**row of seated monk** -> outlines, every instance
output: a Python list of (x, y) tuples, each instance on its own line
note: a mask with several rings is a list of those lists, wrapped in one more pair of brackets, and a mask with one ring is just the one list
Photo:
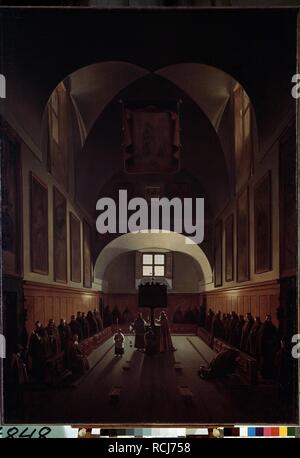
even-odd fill
[(34, 381), (41, 382), (45, 381), (47, 371), (47, 367), (54, 363), (56, 358), (61, 357), (63, 367), (67, 369), (73, 374), (78, 375), (83, 373), (89, 369), (89, 364), (85, 354), (81, 348), (80, 342), (92, 337), (103, 331), (103, 324), (99, 311), (95, 309), (94, 311), (82, 312), (77, 312), (77, 316), (72, 315), (69, 325), (64, 318), (61, 318), (60, 323), (57, 327), (55, 321), (51, 318), (45, 328), (40, 321), (35, 322), (35, 327), (29, 338), (28, 345), (26, 349), (19, 344), (11, 359), (10, 370), (11, 375), (10, 380), (12, 384), (25, 384), (31, 379)]
[[(127, 306), (122, 313), (116, 304), (111, 310), (111, 306), (105, 305), (103, 312), (103, 321), (105, 327), (110, 326), (112, 324), (117, 324), (122, 325), (129, 324), (133, 322), (135, 318), (134, 314)], [(199, 308), (195, 307), (191, 307), (184, 309), (179, 305), (175, 310), (171, 321), (176, 324), (199, 324)]]
[(288, 340), (281, 336), (277, 327), (273, 324), (271, 315), (267, 314), (263, 323), (259, 317), (253, 318), (250, 312), (243, 316), (239, 316), (233, 311), (222, 315), (221, 311), (214, 313), (210, 308), (205, 317), (202, 317), (202, 325), (210, 334), (212, 343), (214, 338), (221, 339), (233, 347), (251, 356), (257, 360), (259, 370), (262, 377), (268, 379), (277, 378), (279, 366), (282, 365), (281, 358), (287, 356), (290, 362), (292, 359), (289, 352)]

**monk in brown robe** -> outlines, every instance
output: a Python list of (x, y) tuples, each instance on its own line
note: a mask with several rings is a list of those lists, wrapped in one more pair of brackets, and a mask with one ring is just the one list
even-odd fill
[(212, 339), (213, 337), (218, 338), (223, 338), (224, 334), (223, 324), (221, 318), (221, 311), (217, 311), (219, 312), (213, 317), (211, 331), (212, 335)]
[(222, 351), (216, 355), (216, 356), (211, 362), (208, 367), (202, 366), (198, 372), (200, 377), (206, 379), (211, 378), (222, 377), (226, 375), (234, 372), (236, 367), (236, 362), (238, 355), (238, 350), (228, 349), (223, 351)]
[(251, 329), (254, 323), (253, 317), (252, 317), (251, 313), (247, 313), (245, 316), (245, 322), (242, 329), (241, 339), (240, 343), (240, 347), (241, 351), (245, 352), (247, 351), (247, 347), (248, 339)]
[(65, 319), (61, 318), (60, 323), (59, 327), (58, 325), (58, 330), (60, 338), (61, 346), (61, 350), (64, 351), (66, 347), (67, 343), (71, 337), (71, 330), (69, 325), (67, 324)]
[(52, 356), (55, 356), (60, 353), (61, 349), (60, 337), (59, 332), (55, 324), (54, 319), (50, 319), (46, 328), (47, 334), (48, 334), (49, 344), (50, 351)]
[(79, 346), (79, 340), (78, 335), (74, 335), (72, 339), (68, 343), (66, 350), (66, 363), (69, 370), (73, 373), (77, 375), (81, 375), (85, 373), (89, 368), (89, 363), (86, 357), (80, 349)]
[(101, 332), (103, 329), (103, 323), (100, 313), (97, 309), (94, 309), (94, 316), (97, 322), (98, 328), (98, 332)]
[(247, 345), (247, 352), (252, 356), (258, 359), (259, 359), (259, 334), (262, 324), (259, 316), (255, 317), (254, 323), (249, 333)]
[(32, 375), (34, 379), (38, 381), (42, 381), (47, 358), (49, 355), (48, 346), (48, 338), (47, 333), (45, 329), (42, 325), (40, 321), (35, 322), (35, 328), (30, 337), (29, 342), (28, 352), (31, 359), (32, 369)]
[(162, 353), (167, 352), (174, 351), (177, 349), (173, 346), (167, 317), (166, 313), (163, 310), (160, 315), (159, 323), (160, 325), (160, 352)]

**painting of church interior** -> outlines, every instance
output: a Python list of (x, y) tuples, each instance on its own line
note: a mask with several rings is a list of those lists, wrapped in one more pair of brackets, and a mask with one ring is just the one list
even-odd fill
[[(297, 10), (167, 10), (2, 9), (4, 49), (2, 64), (7, 83), (6, 99), (0, 99), (3, 283), (3, 320), (8, 354), (4, 362), (4, 422), (9, 423), (59, 423), (117, 425), (272, 423), (297, 423), (297, 360), (291, 356), (291, 338), (297, 331), (296, 101), (291, 95), (291, 79), (296, 70)], [(204, 199), (204, 241), (187, 244), (188, 229), (177, 230), (172, 212), (170, 230), (97, 231), (97, 201), (104, 197), (118, 203), (120, 189), (127, 192), (127, 198), (160, 199)], [(122, 210), (117, 204), (116, 220)]]

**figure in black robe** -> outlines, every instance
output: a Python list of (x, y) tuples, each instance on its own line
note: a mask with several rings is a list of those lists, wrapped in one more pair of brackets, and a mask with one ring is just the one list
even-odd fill
[(138, 313), (136, 320), (135, 320), (133, 325), (133, 329), (135, 333), (135, 349), (136, 347), (139, 352), (139, 350), (143, 350), (145, 347), (145, 341), (146, 323), (144, 319), (143, 318), (141, 313)]
[(103, 329), (103, 323), (100, 313), (96, 308), (94, 311), (94, 316), (97, 322), (98, 328), (98, 332), (101, 332)]
[(205, 326), (206, 316), (206, 303), (204, 302), (200, 305), (199, 320), (199, 326), (203, 327)]
[(205, 327), (208, 332), (211, 332), (212, 322), (214, 316), (214, 312), (210, 309), (209, 309), (206, 319), (205, 323)]
[(277, 352), (275, 360), (276, 378), (278, 380), (279, 388), (279, 399), (283, 401), (288, 403), (292, 403), (295, 398), (296, 393), (297, 367), (297, 361), (292, 355), (292, 350), (290, 340), (284, 337), (281, 340), (281, 349)]
[(12, 385), (16, 387), (22, 386), (28, 383), (29, 380), (25, 354), (24, 349), (21, 345), (17, 345), (16, 352), (12, 354), (10, 367), (11, 371), (11, 377)]
[(228, 328), (228, 341), (231, 345), (237, 347), (238, 349), (239, 342), (240, 344), (241, 330), (240, 328), (241, 324), (239, 318), (235, 312), (233, 311), (231, 314), (230, 318), (230, 322)]
[(237, 319), (233, 328), (231, 332), (231, 337), (230, 344), (239, 349), (240, 347), (242, 332), (245, 321), (243, 315), (239, 315), (239, 317), (238, 318), (236, 314)]
[(157, 349), (157, 343), (156, 336), (152, 328), (150, 327), (146, 333), (145, 336), (145, 353), (150, 356), (154, 355), (156, 353)]
[(85, 373), (89, 368), (89, 363), (86, 357), (80, 349), (78, 335), (75, 334), (72, 338), (68, 343), (66, 350), (66, 363), (67, 367), (73, 374), (77, 375), (81, 375)]
[(112, 320), (113, 324), (115, 324), (117, 325), (121, 323), (121, 314), (117, 305), (115, 305), (112, 311)]
[(223, 325), (221, 319), (221, 313), (220, 311), (213, 317), (212, 324), (211, 332), (212, 334), (212, 338), (223, 338), (224, 332)]
[(260, 329), (262, 325), (260, 318), (261, 317), (255, 317), (253, 326), (252, 327), (249, 333), (247, 345), (247, 353), (248, 353), (259, 361), (259, 335)]
[(24, 398), (24, 392), (27, 385), (29, 381), (28, 370), (26, 362), (26, 357), (24, 349), (21, 345), (18, 344), (15, 353), (12, 354), (10, 362), (10, 374), (9, 382), (11, 390), (8, 391), (8, 394), (12, 393), (12, 402), (16, 409), (22, 409), (25, 407)]
[(183, 314), (180, 306), (178, 306), (174, 314), (173, 318), (173, 322), (177, 324), (179, 324), (183, 323)]
[(273, 324), (271, 320), (271, 316), (267, 315), (261, 329), (260, 346), (261, 363), (260, 364), (261, 373), (262, 377), (269, 379), (274, 378), (275, 374), (275, 358), (280, 346), (278, 330)]
[(81, 326), (77, 319), (76, 320), (75, 315), (72, 315), (71, 318), (71, 320), (69, 324), (71, 330), (71, 334), (72, 336), (76, 335), (80, 336), (81, 334)]
[(112, 322), (112, 314), (110, 310), (109, 306), (105, 306), (104, 311), (104, 327), (106, 327), (111, 326)]
[(84, 337), (84, 325), (81, 312), (79, 311), (78, 310), (76, 320), (78, 324), (78, 336), (80, 342)]
[(184, 320), (183, 320), (185, 324), (193, 324), (194, 322), (194, 316), (193, 312), (191, 308), (189, 308), (185, 311), (184, 316)]
[(227, 342), (229, 342), (230, 332), (231, 319), (231, 315), (228, 313), (223, 315), (223, 320), (224, 336), (224, 340)]
[(36, 381), (41, 382), (44, 377), (44, 373), (46, 362), (48, 355), (48, 339), (46, 331), (38, 320), (35, 324), (35, 328), (30, 337), (28, 350), (32, 365), (32, 376)]
[(67, 343), (72, 336), (70, 327), (66, 322), (66, 320), (62, 318), (58, 327), (59, 337), (60, 335), (61, 350), (64, 351), (66, 347)]
[(91, 334), (90, 332), (89, 321), (86, 316), (85, 312), (83, 312), (81, 317), (82, 319), (83, 333), (83, 337), (84, 339), (88, 338)]
[(133, 314), (132, 314), (128, 308), (127, 308), (123, 311), (122, 318), (122, 323), (127, 324), (132, 323), (134, 320)]
[(90, 336), (92, 336), (98, 333), (98, 327), (97, 322), (92, 312), (90, 311), (88, 311), (87, 315), (87, 319), (89, 324), (89, 328)]
[(240, 347), (241, 351), (245, 352), (247, 351), (247, 347), (249, 334), (254, 323), (253, 317), (252, 317), (251, 313), (247, 313), (245, 317), (245, 321), (243, 326), (241, 336)]
[(238, 350), (228, 349), (218, 353), (214, 359), (211, 362), (208, 367), (202, 366), (198, 372), (199, 376), (204, 379), (213, 378), (218, 378), (223, 377), (226, 375), (231, 374), (235, 371), (236, 367), (236, 362), (238, 355)]
[(53, 319), (50, 319), (46, 328), (46, 330), (48, 335), (49, 349), (50, 347), (51, 356), (55, 356), (60, 353), (61, 349), (60, 338), (59, 333), (57, 327), (56, 327)]

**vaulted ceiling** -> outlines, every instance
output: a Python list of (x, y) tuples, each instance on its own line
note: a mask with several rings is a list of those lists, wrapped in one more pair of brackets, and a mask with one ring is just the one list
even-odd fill
[[(80, 202), (90, 212), (94, 211), (96, 198), (101, 195), (109, 195), (115, 182), (135, 182), (137, 195), (142, 195), (142, 190), (138, 188), (138, 183), (159, 185), (163, 183), (191, 181), (197, 182), (194, 193), (207, 199), (207, 214), (214, 214), (222, 208), (229, 196), (229, 168), (218, 134), (218, 129), (226, 106), (236, 83), (232, 77), (217, 69), (199, 64), (179, 64), (159, 70), (154, 73), (125, 62), (105, 62), (83, 68), (70, 75), (67, 82), (87, 136), (83, 148), (76, 159), (76, 173), (77, 195)], [(122, 130), (122, 107), (119, 100), (149, 100), (158, 101), (171, 99), (179, 103), (182, 151), (181, 152), (181, 171), (177, 174), (169, 176), (131, 176), (123, 172)], [(215, 179), (218, 183), (218, 189), (214, 188)]]

